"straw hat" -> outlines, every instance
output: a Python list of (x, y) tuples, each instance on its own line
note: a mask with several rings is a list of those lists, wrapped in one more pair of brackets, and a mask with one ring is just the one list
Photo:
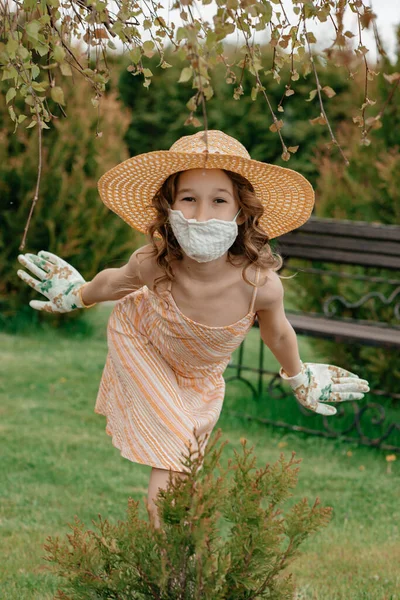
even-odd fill
[(206, 148), (205, 131), (181, 137), (168, 150), (152, 151), (132, 157), (115, 166), (102, 175), (97, 184), (102, 201), (132, 227), (147, 235), (149, 223), (156, 217), (156, 210), (151, 204), (151, 200), (168, 176), (179, 171), (198, 168), (213, 169), (225, 169), (238, 173), (247, 179), (253, 186), (257, 197), (264, 206), (264, 212), (259, 221), (259, 225), (272, 239), (299, 227), (307, 221), (311, 215), (314, 204), (314, 192), (311, 184), (306, 178), (294, 170), (252, 159), (244, 146), (234, 138), (218, 130), (208, 130), (208, 154)]

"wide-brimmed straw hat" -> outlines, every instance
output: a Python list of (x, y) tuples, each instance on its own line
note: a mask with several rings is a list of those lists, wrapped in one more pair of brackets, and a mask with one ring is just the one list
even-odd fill
[[(181, 137), (167, 150), (152, 151), (132, 157), (115, 166), (102, 175), (97, 184), (102, 202), (132, 227), (147, 235), (149, 223), (156, 217), (156, 210), (151, 203), (152, 199), (169, 175), (180, 171), (197, 168), (214, 169), (226, 169), (240, 174), (252, 184), (256, 195), (264, 207), (264, 212), (259, 221), (259, 225), (272, 239), (299, 227), (309, 219), (314, 205), (314, 191), (309, 181), (299, 173), (291, 169), (251, 159), (247, 150), (238, 140), (218, 130), (209, 130)], [(206, 146), (205, 133), (208, 139), (208, 153)]]

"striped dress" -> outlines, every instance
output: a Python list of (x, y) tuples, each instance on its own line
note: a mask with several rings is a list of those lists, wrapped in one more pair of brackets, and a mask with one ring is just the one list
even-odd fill
[[(107, 416), (106, 433), (111, 436), (113, 445), (120, 450), (121, 455), (131, 461), (164, 469), (185, 472), (187, 468), (180, 462), (187, 453), (190, 440), (193, 452), (198, 449), (193, 433), (193, 428), (202, 439), (205, 433), (211, 434), (221, 412), (225, 391), (224, 371), (228, 364), (232, 353), (241, 343), (253, 325), (256, 315), (253, 309), (257, 291), (254, 286), (249, 312), (241, 319), (232, 325), (215, 327), (199, 323), (184, 315), (175, 303), (169, 282), (168, 288), (160, 292), (162, 300), (145, 285), (117, 301), (109, 318), (107, 329), (108, 352), (95, 405), (95, 412)], [(256, 283), (259, 277), (259, 267), (256, 273)]]

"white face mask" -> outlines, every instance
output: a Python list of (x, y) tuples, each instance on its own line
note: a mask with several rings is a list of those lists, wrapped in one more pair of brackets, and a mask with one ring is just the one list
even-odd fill
[(169, 208), (168, 210), (171, 227), (176, 238), (181, 247), (188, 256), (198, 262), (208, 262), (216, 259), (222, 256), (233, 244), (238, 234), (238, 227), (236, 220), (241, 208), (232, 221), (228, 221), (212, 218), (207, 221), (199, 222), (195, 219), (186, 219), (181, 211)]

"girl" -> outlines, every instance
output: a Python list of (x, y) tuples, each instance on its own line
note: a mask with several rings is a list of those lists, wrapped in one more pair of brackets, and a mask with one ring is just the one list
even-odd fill
[(129, 460), (152, 466), (148, 492), (149, 515), (157, 528), (160, 523), (154, 502), (159, 489), (167, 486), (170, 469), (175, 476), (186, 475), (181, 461), (190, 441), (196, 449), (194, 435), (210, 434), (219, 418), (225, 391), (224, 371), (234, 350), (241, 344), (257, 317), (261, 336), (281, 364), (279, 375), (289, 383), (298, 401), (314, 412), (325, 415), (334, 415), (337, 409), (325, 403), (361, 399), (369, 389), (367, 381), (344, 369), (330, 365), (302, 362), (299, 357), (296, 334), (284, 314), (282, 284), (276, 272), (282, 265), (282, 258), (272, 253), (268, 240), (299, 227), (310, 217), (314, 201), (313, 187), (303, 176), (293, 170), (253, 160), (240, 142), (216, 129), (180, 138), (168, 151), (149, 152), (129, 159), (104, 174), (97, 183), (102, 201), (132, 227), (149, 235), (150, 243), (135, 251), (126, 265), (116, 269), (105, 269), (88, 282), (70, 265), (50, 252), (19, 255), (18, 260), (38, 277), (39, 282), (20, 269), (18, 276), (48, 298), (48, 302), (30, 301), (31, 308), (53, 312), (66, 312), (82, 307), (89, 308), (99, 302), (117, 300), (107, 326), (108, 352), (94, 411), (107, 417), (106, 431), (123, 456)]

